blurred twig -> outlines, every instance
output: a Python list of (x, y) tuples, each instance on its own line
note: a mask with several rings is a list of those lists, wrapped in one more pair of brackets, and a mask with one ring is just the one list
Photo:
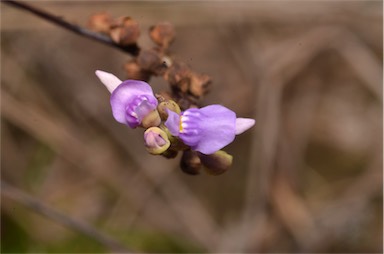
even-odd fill
[(77, 231), (95, 240), (115, 252), (122, 252), (126, 253), (131, 251), (130, 250), (109, 236), (102, 233), (98, 230), (87, 224), (69, 217), (64, 214), (45, 204), (37, 199), (1, 180), (1, 194), (33, 210), (38, 213), (51, 219), (67, 227)]
[(274, 179), (273, 185), (271, 188), (271, 201), (275, 210), (285, 227), (288, 228), (292, 236), (303, 251), (313, 250), (314, 243), (317, 243), (319, 238), (319, 228), (316, 224), (311, 213), (302, 197), (292, 188), (282, 172), (280, 172)]
[(37, 16), (46, 20), (47, 21), (77, 34), (85, 37), (99, 42), (107, 45), (113, 47), (117, 48), (134, 56), (137, 56), (140, 50), (137, 44), (134, 44), (126, 46), (121, 45), (114, 42), (110, 37), (94, 32), (82, 27), (73, 24), (66, 21), (62, 18), (32, 6), (28, 4), (17, 1), (9, 0), (2, 0), (2, 2), (9, 5), (29, 12)]

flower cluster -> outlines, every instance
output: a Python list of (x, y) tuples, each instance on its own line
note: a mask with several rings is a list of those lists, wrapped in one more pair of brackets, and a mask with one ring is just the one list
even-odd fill
[[(229, 144), (234, 141), (236, 135), (240, 134), (252, 127), (255, 123), (255, 120), (247, 118), (237, 118), (235, 113), (226, 107), (219, 105), (212, 105), (201, 108), (190, 108), (182, 112), (177, 104), (171, 100), (159, 102), (155, 96), (150, 85), (143, 81), (133, 80), (128, 80), (122, 81), (112, 74), (97, 70), (96, 74), (100, 80), (111, 93), (110, 101), (113, 115), (115, 120), (132, 128), (142, 127), (147, 129), (144, 134), (144, 140), (147, 150), (152, 154), (161, 154), (169, 158), (176, 156), (177, 152), (181, 150), (185, 151), (189, 151), (188, 158), (194, 161), (198, 168), (202, 165), (209, 168), (209, 172), (215, 174), (221, 173), (227, 169), (232, 162), (232, 156), (220, 150)], [(189, 173), (191, 165), (184, 165), (184, 169)], [(199, 173), (195, 169), (193, 173)]]

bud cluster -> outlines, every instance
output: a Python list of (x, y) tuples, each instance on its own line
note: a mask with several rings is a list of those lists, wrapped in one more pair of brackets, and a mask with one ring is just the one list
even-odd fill
[[(89, 27), (94, 31), (108, 35), (115, 43), (125, 47), (134, 45), (139, 51), (132, 53), (132, 58), (123, 66), (129, 79), (122, 81), (112, 74), (101, 71), (95, 71), (98, 77), (111, 93), (110, 103), (115, 120), (132, 128), (141, 127), (146, 129), (144, 135), (144, 144), (148, 152), (154, 155), (161, 155), (167, 158), (174, 158), (182, 151), (180, 166), (183, 172), (193, 175), (199, 174), (203, 168), (210, 175), (220, 175), (230, 168), (233, 157), (220, 149), (231, 143), (237, 135), (252, 127), (255, 123), (254, 119), (237, 118), (235, 113), (226, 107), (219, 105), (211, 105), (199, 109), (199, 101), (210, 90), (211, 78), (207, 75), (195, 72), (186, 64), (170, 56), (168, 51), (170, 46), (175, 39), (175, 30), (172, 24), (168, 22), (161, 22), (149, 28), (149, 36), (155, 45), (149, 49), (139, 49), (137, 44), (140, 34), (139, 24), (131, 17), (122, 17), (114, 19), (106, 13), (100, 13), (92, 16), (89, 20)], [(171, 91), (154, 94), (148, 82), (152, 76), (159, 76), (169, 83)]]
[(140, 35), (140, 30), (138, 22), (131, 18), (126, 16), (115, 19), (110, 16), (107, 12), (102, 12), (93, 15), (89, 18), (88, 25), (91, 30), (105, 34), (109, 36), (115, 43), (120, 45), (125, 46), (136, 44), (138, 39)]

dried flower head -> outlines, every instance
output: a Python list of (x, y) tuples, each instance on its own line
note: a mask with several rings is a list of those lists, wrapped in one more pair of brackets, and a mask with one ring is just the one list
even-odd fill
[(140, 30), (138, 22), (129, 17), (122, 17), (117, 20), (115, 24), (112, 24), (110, 32), (110, 36), (115, 43), (116, 41), (116, 43), (124, 46), (131, 45), (136, 43), (140, 35)]
[(150, 36), (153, 41), (158, 45), (161, 47), (166, 48), (174, 41), (176, 33), (174, 28), (172, 24), (168, 22), (161, 22), (150, 28)]

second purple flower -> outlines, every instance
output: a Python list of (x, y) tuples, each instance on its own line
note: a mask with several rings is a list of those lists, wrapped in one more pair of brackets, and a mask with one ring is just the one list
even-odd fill
[(172, 111), (168, 110), (168, 118), (165, 124), (173, 136), (178, 136), (186, 145), (190, 146), (193, 150), (198, 151), (204, 154), (212, 154), (229, 144), (234, 140), (236, 135), (240, 134), (250, 128), (255, 124), (255, 120), (246, 118), (236, 118), (236, 114), (232, 110), (220, 105), (211, 105), (199, 109), (197, 108), (191, 108), (181, 113), (180, 115)]

